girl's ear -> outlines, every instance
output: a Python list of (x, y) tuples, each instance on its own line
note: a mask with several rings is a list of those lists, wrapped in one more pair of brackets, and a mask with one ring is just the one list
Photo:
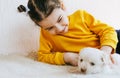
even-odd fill
[(63, 1), (59, 1), (61, 2), (61, 8), (64, 10), (66, 10), (66, 8)]

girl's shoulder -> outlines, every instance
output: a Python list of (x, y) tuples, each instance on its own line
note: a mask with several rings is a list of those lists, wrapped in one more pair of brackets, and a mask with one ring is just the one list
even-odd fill
[(78, 15), (76, 16), (80, 15), (87, 14), (87, 11), (82, 9), (78, 9), (80, 10), (77, 10), (70, 15), (68, 16), (75, 16)]
[(71, 17), (75, 17), (76, 18), (83, 17), (91, 15), (91, 14), (86, 11), (87, 10), (80, 9), (78, 10), (77, 10), (70, 15), (68, 16)]
[(72, 17), (78, 17), (82, 15), (83, 15), (83, 14), (85, 10), (76, 10), (76, 11), (69, 15), (68, 17), (74, 18)]

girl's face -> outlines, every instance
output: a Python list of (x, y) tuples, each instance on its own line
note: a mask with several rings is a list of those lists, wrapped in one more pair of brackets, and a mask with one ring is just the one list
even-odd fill
[(58, 9), (54, 9), (52, 13), (46, 18), (42, 20), (42, 21), (38, 23), (43, 29), (47, 30), (50, 34), (54, 35), (63, 34), (67, 32), (68, 30), (68, 23), (69, 25), (67, 14), (66, 16), (65, 11), (60, 8), (56, 8)]

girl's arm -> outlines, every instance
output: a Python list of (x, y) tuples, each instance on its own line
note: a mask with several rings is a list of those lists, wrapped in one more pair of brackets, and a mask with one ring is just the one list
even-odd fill
[(97, 20), (90, 14), (85, 11), (83, 13), (85, 22), (86, 24), (92, 32), (96, 34), (100, 39), (100, 42), (101, 50), (107, 51), (105, 52), (110, 53), (116, 52), (115, 51), (117, 45), (118, 39), (117, 40), (117, 35), (114, 28), (106, 24), (101, 22), (102, 21)]
[(44, 33), (41, 29), (40, 36), (40, 43), (39, 41), (40, 45), (38, 52), (38, 61), (40, 61), (52, 64), (56, 64), (60, 65), (65, 64), (64, 59), (64, 53), (60, 52), (53, 52), (54, 47), (52, 45), (50, 41), (49, 42), (50, 38), (49, 39), (48, 34)]
[(101, 50), (107, 53), (107, 54), (111, 54), (113, 50), (114, 49), (110, 46), (103, 46), (99, 49)]
[(38, 53), (38, 60), (44, 62), (48, 63), (53, 64), (61, 65), (68, 64), (75, 66), (77, 66), (78, 56), (78, 54), (77, 53), (69, 52), (55, 52), (54, 47), (52, 44), (53, 44), (51, 39), (50, 36), (47, 36), (49, 35), (43, 32), (41, 32), (40, 39), (40, 47)]

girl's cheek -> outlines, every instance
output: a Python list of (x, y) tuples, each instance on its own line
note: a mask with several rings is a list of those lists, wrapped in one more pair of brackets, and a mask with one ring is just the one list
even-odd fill
[(48, 32), (51, 34), (54, 35), (56, 34), (55, 31), (52, 30)]

